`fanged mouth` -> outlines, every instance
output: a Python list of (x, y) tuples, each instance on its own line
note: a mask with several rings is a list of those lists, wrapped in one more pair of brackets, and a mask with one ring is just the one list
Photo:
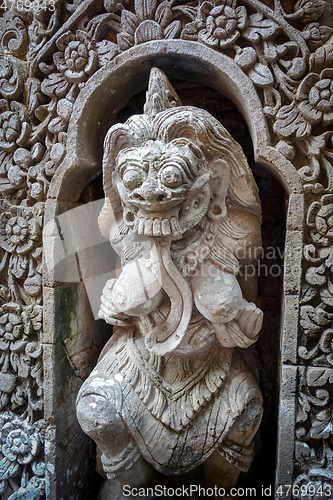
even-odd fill
[(160, 213), (154, 213), (148, 214), (139, 209), (135, 222), (134, 228), (138, 235), (143, 235), (156, 237), (163, 236), (168, 236), (174, 238), (178, 238), (182, 235), (182, 231), (178, 219), (178, 210), (171, 212), (175, 212), (166, 216)]

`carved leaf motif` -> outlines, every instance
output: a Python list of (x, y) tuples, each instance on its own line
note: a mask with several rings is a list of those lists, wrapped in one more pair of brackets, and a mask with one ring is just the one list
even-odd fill
[(330, 240), (324, 236), (315, 231), (311, 231), (310, 234), (313, 241), (318, 244), (321, 245), (325, 246), (329, 244), (330, 242)]
[[(127, 11), (128, 10), (123, 10), (121, 16), (121, 21), (122, 31), (129, 35), (133, 36), (136, 29), (140, 22), (137, 16), (131, 12)], [(117, 36), (124, 34), (122, 33)]]
[(104, 65), (111, 61), (114, 58), (118, 51), (118, 45), (107, 40), (103, 40), (103, 41), (97, 43), (96, 46), (97, 52), (99, 57), (99, 61), (101, 65)]
[(319, 73), (323, 68), (329, 68), (333, 66), (333, 41), (330, 40), (329, 42), (322, 46), (317, 49), (314, 54), (311, 55), (309, 60), (310, 66), (310, 71)]
[(259, 87), (264, 88), (272, 86), (274, 81), (273, 75), (268, 67), (260, 63), (257, 63), (249, 70), (248, 75), (253, 82), (253, 83)]
[(296, 422), (301, 423), (299, 422), (304, 422), (306, 421), (308, 417), (308, 413), (310, 412), (311, 408), (311, 406), (306, 396), (302, 393), (301, 392), (298, 398), (298, 407), (296, 417)]
[(0, 297), (4, 299), (7, 302), (9, 302), (10, 298), (10, 292), (8, 288), (3, 285), (0, 285)]
[(28, 306), (27, 311), (31, 320), (32, 325), (34, 329), (34, 330), (39, 331), (42, 327), (42, 310), (43, 312), (42, 306), (37, 305), (35, 306)]
[(315, 21), (321, 17), (326, 7), (326, 0), (298, 0), (294, 7), (295, 17), (301, 20), (304, 24), (306, 23)]
[(10, 262), (11, 267), (11, 271), (14, 276), (18, 279), (20, 279), (25, 275), (28, 265), (28, 260), (26, 256), (24, 255), (13, 255), (11, 258), (11, 264)]
[(4, 457), (0, 462), (0, 480), (2, 481), (11, 477), (17, 472), (19, 468), (19, 464), (15, 461), (11, 461), (6, 457)]
[(11, 12), (8, 11), (0, 20), (0, 37), (1, 45), (4, 51), (18, 57), (23, 55), (26, 53), (28, 46), (28, 40), (27, 31), (25, 26), (21, 19)]
[(323, 326), (328, 326), (330, 323), (333, 315), (328, 313), (320, 307), (315, 308), (309, 305), (307, 306), (302, 306), (300, 314), (300, 324), (307, 332), (311, 333), (315, 333), (320, 332)]
[(26, 77), (26, 69), (24, 65), (17, 59), (10, 56), (0, 56), (0, 93), (6, 98), (11, 99), (15, 99), (19, 100), (21, 96), (23, 87), (23, 82)]
[(312, 426), (310, 430), (310, 436), (315, 439), (326, 439), (333, 433), (332, 416), (332, 412), (325, 409), (317, 414), (315, 419), (312, 423)]
[(154, 19), (155, 19), (156, 22), (160, 24), (161, 28), (164, 30), (171, 22), (173, 18), (172, 9), (171, 11), (170, 3), (166, 0), (165, 0), (157, 7)]
[(122, 51), (126, 50), (134, 45), (134, 36), (131, 35), (127, 33), (121, 33), (117, 35), (117, 41), (119, 49)]
[(318, 267), (312, 267), (307, 270), (305, 278), (307, 282), (311, 285), (316, 286), (321, 286), (325, 284), (326, 282), (326, 270), (324, 265), (322, 265)]
[(146, 42), (146, 41), (163, 39), (163, 33), (160, 25), (154, 21), (150, 20), (146, 20), (141, 23), (137, 29), (135, 33), (135, 43), (138, 44)]
[(198, 36), (198, 29), (194, 21), (185, 25), (185, 26), (181, 33), (181, 38), (187, 40), (197, 40)]
[(297, 440), (295, 444), (295, 458), (298, 463), (302, 465), (306, 465), (308, 461), (307, 459), (310, 457), (310, 447), (305, 443)]
[(325, 148), (329, 132), (328, 134), (327, 132), (317, 136), (312, 136), (308, 137), (299, 143), (299, 147), (301, 151), (302, 151), (304, 155), (308, 155), (309, 154), (318, 157), (324, 148)]
[(234, 59), (234, 60), (244, 71), (248, 71), (255, 63), (257, 60), (257, 54), (256, 50), (252, 47), (246, 47), (242, 49), (238, 49), (238, 47), (236, 47), (237, 49), (237, 53)]
[(248, 24), (248, 28), (242, 33), (243, 37), (254, 44), (258, 44), (262, 38), (264, 40), (268, 40), (273, 38), (279, 33), (279, 28), (277, 24), (273, 21), (269, 19), (264, 19), (263, 13), (256, 13), (249, 16)]
[(332, 383), (333, 381), (333, 371), (330, 369), (323, 368), (311, 367), (311, 369), (308, 369), (307, 374), (307, 384), (314, 387), (317, 386), (322, 386), (326, 384), (327, 383)]
[(326, 267), (332, 269), (333, 265), (333, 247), (331, 246), (329, 247), (320, 249), (320, 250), (319, 254), (322, 259), (326, 259), (324, 263)]
[(311, 130), (311, 124), (306, 121), (301, 114), (295, 102), (293, 102), (289, 105), (283, 106), (278, 112), (276, 116), (276, 120), (273, 127), (275, 132), (279, 135), (283, 137), (289, 137), (294, 134), (296, 135), (296, 138), (301, 138), (306, 136), (310, 134)]
[(302, 290), (301, 303), (304, 304), (311, 301), (315, 296), (317, 292), (316, 291), (315, 289), (310, 286), (304, 286)]
[(30, 369), (29, 364), (29, 356), (25, 355), (24, 353), (20, 353), (12, 352), (10, 356), (11, 363), (15, 372), (17, 373), (19, 377), (24, 378), (28, 378)]
[(327, 289), (326, 287), (320, 290), (320, 295), (322, 302), (324, 302), (326, 305), (331, 306), (333, 307), (333, 285), (329, 279), (327, 283)]
[(170, 39), (178, 38), (180, 34), (181, 30), (181, 24), (179, 20), (175, 20), (166, 28), (164, 32), (165, 38)]
[(47, 79), (42, 82), (41, 87), (42, 92), (47, 95), (53, 97), (51, 96), (63, 97), (66, 95), (70, 85), (65, 76), (59, 73), (52, 73)]
[(26, 86), (29, 98), (28, 107), (29, 115), (32, 116), (37, 108), (41, 102), (41, 85), (39, 80), (35, 78), (29, 78), (26, 84)]
[(153, 19), (157, 5), (157, 0), (135, 0), (135, 11), (140, 21), (148, 20), (149, 19)]

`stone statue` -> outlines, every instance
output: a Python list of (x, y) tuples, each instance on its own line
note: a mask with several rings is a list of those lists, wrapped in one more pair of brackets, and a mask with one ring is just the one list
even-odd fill
[(262, 323), (262, 311), (243, 297), (253, 294), (252, 285), (236, 277), (254, 256), (253, 249), (261, 247), (260, 227), (261, 211), (255, 182), (242, 150), (220, 123), (204, 110), (183, 105), (163, 72), (154, 67), (151, 71), (144, 114), (131, 116), (126, 123), (113, 125), (105, 138), (103, 170), (106, 201), (99, 218), (100, 230), (108, 238), (121, 260), (121, 274), (106, 283), (101, 299), (100, 317), (115, 326), (113, 335), (101, 354), (98, 364), (80, 390), (77, 401), (77, 415), (82, 428), (96, 443), (105, 475), (110, 480), (117, 478), (118, 484), (142, 485), (148, 482), (155, 470), (164, 475), (184, 474), (202, 464), (206, 483), (227, 488), (235, 485), (240, 471), (247, 471), (253, 458), (253, 439), (261, 420), (262, 399), (252, 358), (244, 349), (256, 342)]

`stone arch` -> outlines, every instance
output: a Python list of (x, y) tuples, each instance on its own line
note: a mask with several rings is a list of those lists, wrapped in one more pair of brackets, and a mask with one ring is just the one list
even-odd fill
[[(288, 325), (294, 325), (297, 332), (298, 310), (295, 306), (300, 289), (300, 257), (302, 250), (302, 234), (303, 216), (302, 212), (303, 188), (296, 170), (292, 163), (270, 144), (270, 138), (263, 108), (252, 82), (230, 58), (209, 48), (187, 41), (180, 45), (178, 40), (158, 40), (135, 46), (118, 56), (92, 76), (76, 100), (68, 132), (67, 154), (52, 180), (46, 204), (46, 216), (44, 238), (45, 252), (55, 258), (58, 227), (55, 221), (57, 216), (75, 207), (82, 190), (101, 170), (103, 139), (107, 130), (112, 124), (117, 114), (127, 102), (128, 98), (146, 86), (150, 68), (156, 66), (165, 71), (170, 78), (192, 79), (215, 88), (233, 101), (243, 115), (250, 131), (256, 161), (269, 169), (282, 184), (290, 198), (287, 228), (287, 259), (285, 273), (288, 278), (288, 287), (284, 291), (284, 310), (288, 312)], [(69, 387), (61, 397), (69, 397), (68, 414), (70, 416), (80, 383), (73, 375), (62, 340), (51, 338), (51, 333), (67, 329), (80, 333), (80, 327), (71, 323), (79, 313), (80, 291), (77, 284), (80, 279), (75, 265), (68, 267), (69, 277), (64, 287), (51, 272), (44, 275), (44, 287), (46, 330), (50, 335), (46, 343), (45, 366), (49, 373), (55, 373), (53, 380), (48, 381), (49, 398), (46, 402), (46, 417), (56, 415), (59, 402), (56, 378), (63, 369), (70, 379)], [(77, 424), (71, 421), (59, 432), (61, 414), (55, 418), (54, 434), (50, 438), (55, 446), (71, 438), (72, 450), (64, 453), (60, 463), (56, 460), (54, 464), (59, 476), (65, 476), (70, 463), (75, 460), (76, 468), (70, 480), (72, 486), (68, 486), (68, 498), (72, 492), (78, 495), (83, 483), (88, 465), (82, 452), (79, 460), (73, 458), (79, 451), (73, 444), (75, 440), (85, 440)], [(282, 335), (282, 358), (294, 360), (296, 353), (291, 353), (288, 345), (293, 335)], [(291, 470), (290, 461), (286, 462), (285, 458), (292, 460), (293, 449), (279, 455), (282, 478), (285, 471)], [(51, 498), (58, 498), (61, 487), (55, 479), (51, 484)], [(282, 378), (281, 395), (290, 389), (290, 375), (285, 371), (286, 378)], [(61, 324), (65, 315), (61, 315), (60, 304), (63, 300), (70, 310), (66, 310), (67, 324)], [(290, 429), (291, 415), (285, 425), (281, 425), (279, 440), (282, 441), (286, 429)], [(285, 398), (281, 398), (282, 404), (279, 411), (284, 411)], [(58, 359), (62, 360), (60, 369), (55, 366)], [(288, 248), (294, 256), (288, 260)]]
[[(105, 128), (112, 124), (112, 120), (120, 109), (125, 105), (129, 95), (136, 93), (147, 85), (149, 70), (155, 65), (166, 71), (171, 78), (195, 79), (200, 82), (208, 84), (228, 97), (235, 103), (243, 115), (251, 133), (256, 160), (269, 167), (283, 185), (288, 193), (302, 193), (302, 185), (296, 170), (292, 163), (288, 160), (271, 145), (264, 112), (254, 86), (249, 78), (232, 59), (207, 47), (201, 46), (199, 51), (197, 44), (189, 41), (183, 42), (180, 49), (177, 40), (162, 40), (148, 42), (134, 47), (123, 53), (93, 75), (76, 100), (68, 132), (69, 139), (67, 157), (57, 172), (52, 182), (49, 197), (66, 200), (73, 199), (74, 193), (79, 192), (86, 179), (85, 173), (89, 170), (96, 172), (100, 165), (100, 158)], [(77, 176), (78, 168), (82, 177), (81, 183), (75, 185), (75, 191), (71, 180), (71, 175)]]

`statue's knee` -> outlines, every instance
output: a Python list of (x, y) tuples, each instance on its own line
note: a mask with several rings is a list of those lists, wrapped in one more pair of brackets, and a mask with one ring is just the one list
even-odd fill
[(117, 412), (111, 402), (102, 396), (90, 394), (80, 398), (77, 405), (77, 417), (84, 432), (99, 444), (100, 442), (107, 443), (113, 448), (121, 448), (126, 445), (130, 438), (129, 432), (121, 417)]
[(263, 411), (261, 401), (254, 399), (246, 406), (241, 414), (235, 421), (228, 433), (227, 439), (233, 442), (242, 446), (248, 446), (252, 443), (253, 438), (257, 431), (261, 420)]
[(238, 424), (238, 429), (243, 432), (252, 429), (257, 429), (261, 421), (263, 410), (260, 400), (255, 399), (248, 404), (240, 417)]

